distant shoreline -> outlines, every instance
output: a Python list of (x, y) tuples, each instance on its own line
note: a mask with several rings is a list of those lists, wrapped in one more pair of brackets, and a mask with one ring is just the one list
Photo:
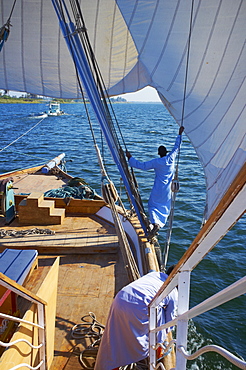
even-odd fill
[[(6, 98), (0, 97), (0, 104), (49, 104), (52, 99), (48, 100), (35, 99), (23, 98), (15, 98), (10, 97)], [(161, 104), (161, 102), (155, 102), (137, 101), (111, 101), (112, 104), (157, 104)], [(61, 104), (83, 104), (83, 101), (66, 100), (64, 101), (61, 99), (54, 100), (60, 103)]]
[[(53, 99), (48, 100), (23, 98), (15, 98), (10, 97), (6, 98), (0, 97), (0, 104), (11, 104), (9, 103), (16, 104), (14, 103), (20, 104), (24, 104), (29, 103), (49, 104), (49, 102), (53, 100)], [(62, 104), (69, 103), (67, 104), (74, 103), (81, 103), (83, 102), (73, 101), (64, 101), (60, 99), (55, 100)]]

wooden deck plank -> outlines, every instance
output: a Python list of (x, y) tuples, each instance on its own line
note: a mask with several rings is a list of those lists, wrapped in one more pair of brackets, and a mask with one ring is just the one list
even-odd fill
[[(116, 293), (120, 290), (122, 286), (128, 283), (128, 278), (124, 268), (123, 261), (118, 244), (114, 254), (105, 253), (89, 254), (74, 253), (75, 249), (79, 250), (81, 244), (85, 244), (86, 248), (101, 248), (100, 243), (108, 244), (104, 240), (106, 236), (112, 239), (111, 245), (115, 243), (116, 237), (113, 228), (109, 225), (98, 219), (82, 216), (67, 220), (63, 228), (62, 232), (58, 232), (54, 235), (39, 236), (33, 235), (30, 239), (37, 242), (40, 237), (44, 246), (49, 240), (52, 249), (52, 243), (59, 244), (59, 240), (63, 238), (65, 233), (72, 243), (70, 247), (66, 244), (65, 248), (66, 250), (63, 255), (63, 248), (60, 248), (60, 253), (56, 253), (48, 255), (39, 255), (38, 263), (39, 267), (30, 277), (25, 287), (36, 292), (40, 284), (49, 270), (49, 266), (54, 262), (56, 256), (60, 256), (56, 318), (55, 341), (55, 348), (54, 359), (52, 364), (50, 370), (64, 369), (69, 370), (78, 370), (82, 368), (78, 357), (80, 353), (86, 346), (90, 344), (90, 340), (78, 339), (71, 338), (71, 331), (74, 325), (82, 323), (81, 318), (91, 312), (95, 314), (98, 321), (105, 325), (111, 304)], [(27, 237), (20, 239), (23, 245), (28, 244)], [(9, 225), (8, 229), (14, 229), (13, 225)], [(52, 229), (56, 229), (55, 225)]]
[(2, 227), (6, 231), (14, 230), (16, 231), (29, 230), (35, 227), (39, 229), (47, 229), (55, 232), (55, 234), (34, 234), (17, 237), (8, 236), (0, 239), (0, 252), (7, 248), (24, 249), (37, 249), (41, 253), (64, 253), (67, 249), (67, 253), (100, 253), (104, 252), (109, 253), (114, 253), (118, 247), (118, 240), (116, 235), (113, 231), (112, 227), (106, 224), (102, 226), (102, 221), (98, 221), (87, 216), (69, 216), (65, 218), (63, 225), (49, 225), (49, 227), (31, 226), (23, 226), (18, 224), (18, 220), (14, 220), (11, 225)]
[[(71, 355), (71, 361), (74, 369), (82, 369), (76, 354), (83, 350), (85, 345), (85, 340), (71, 338), (71, 330), (74, 325), (81, 323), (81, 317), (93, 311), (99, 321), (105, 324), (111, 303), (116, 293), (121, 288), (116, 283), (115, 277), (116, 271), (116, 259), (112, 260), (112, 255), (104, 255), (95, 262), (94, 256), (65, 256), (61, 258), (60, 272), (58, 286), (57, 313), (55, 352), (55, 358), (51, 370), (58, 369), (62, 369), (70, 363), (69, 358)], [(122, 284), (127, 283), (127, 276), (125, 275)]]
[(68, 179), (49, 174), (49, 175), (45, 176), (40, 171), (39, 173), (33, 174), (21, 174), (14, 176), (13, 177), (14, 183), (15, 193), (27, 193), (39, 191), (44, 192), (48, 190), (49, 189), (55, 189), (64, 186), (68, 181)]
[[(81, 323), (81, 318), (91, 312), (95, 314), (98, 321), (105, 325), (111, 304), (115, 295), (122, 287), (128, 283), (128, 279), (114, 228), (108, 223), (104, 222), (94, 214), (99, 209), (106, 204), (100, 199), (95, 201), (87, 200), (72, 200), (67, 207), (62, 199), (56, 199), (56, 207), (66, 208), (66, 216), (62, 225), (36, 226), (19, 225), (17, 217), (10, 225), (6, 226), (4, 218), (0, 216), (0, 227), (6, 230), (26, 230), (34, 228), (47, 228), (55, 232), (55, 235), (43, 234), (30, 235), (18, 238), (6, 237), (0, 239), (0, 252), (6, 248), (14, 248), (21, 249), (30, 248), (39, 250), (39, 268), (30, 276), (26, 288), (36, 292), (56, 257), (60, 256), (56, 318), (55, 341), (55, 355), (54, 360), (49, 370), (76, 370), (82, 369), (78, 359), (80, 352), (90, 344), (92, 340), (71, 337), (71, 331), (74, 325)], [(30, 176), (25, 174), (21, 180), (21, 176), (15, 179), (14, 186), (18, 188), (16, 192), (29, 193), (33, 191), (43, 191), (60, 187), (64, 184), (63, 179), (52, 176), (45, 176), (45, 182), (38, 173)], [(23, 195), (16, 196), (17, 211), (20, 200)], [(138, 234), (144, 235), (139, 223), (134, 222), (139, 228)]]

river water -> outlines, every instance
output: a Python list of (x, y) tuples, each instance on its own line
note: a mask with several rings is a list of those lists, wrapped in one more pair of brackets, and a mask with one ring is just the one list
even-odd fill
[[(83, 104), (62, 104), (62, 108), (67, 114), (63, 116), (46, 118), (27, 134), (0, 152), (0, 173), (31, 166), (48, 161), (62, 152), (66, 152), (67, 170), (71, 175), (82, 177), (100, 194), (100, 185), (101, 177), (90, 131)], [(174, 221), (168, 263), (170, 265), (178, 261), (189, 246), (199, 231), (202, 221), (205, 202), (205, 181), (202, 168), (192, 146), (184, 134), (179, 163), (179, 172), (180, 190), (176, 198)], [(114, 110), (118, 120), (125, 143), (128, 149), (138, 160), (148, 160), (157, 156), (157, 149), (159, 145), (164, 145), (171, 150), (178, 132), (178, 127), (163, 106), (159, 103), (138, 104), (130, 103), (114, 104)], [(245, 232), (246, 220), (245, 215), (197, 267), (192, 273), (190, 305), (192, 307), (218, 291), (226, 287), (245, 275)], [(245, 311), (246, 305), (245, 295), (234, 300), (199, 317), (192, 320), (189, 327), (189, 348), (191, 352), (205, 344), (216, 344), (224, 347), (235, 354), (246, 358), (246, 351), (245, 347), (246, 337)], [(1, 121), (0, 134), (1, 139), (0, 149), (4, 148), (29, 130), (41, 120), (30, 115), (36, 115), (48, 108), (43, 104), (0, 104)], [(200, 369), (207, 370), (219, 369), (224, 370), (237, 368), (217, 354), (205, 354), (198, 359), (187, 363), (190, 370)], [(153, 184), (154, 176), (153, 172), (143, 172), (135, 169), (135, 172), (144, 206), (147, 211), (148, 198)], [(94, 118), (92, 122), (99, 145), (102, 149), (108, 174), (120, 191), (121, 184), (120, 177), (107, 150), (105, 145), (101, 146), (100, 133)], [(166, 238), (166, 228), (159, 232), (159, 243), (163, 248)]]

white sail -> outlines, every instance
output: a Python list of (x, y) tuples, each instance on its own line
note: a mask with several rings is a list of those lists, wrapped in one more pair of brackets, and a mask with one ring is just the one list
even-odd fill
[[(246, 59), (245, 46), (246, 24), (246, 0), (195, 0), (194, 4), (190, 43), (190, 53), (187, 67), (187, 56), (192, 0), (137, 0), (110, 0), (92, 1), (82, 0), (81, 7), (92, 45), (106, 85), (110, 95), (117, 95), (138, 90), (149, 85), (157, 89), (162, 101), (179, 124), (181, 124), (185, 78), (185, 74), (188, 66), (188, 73), (184, 117), (185, 131), (192, 143), (204, 168), (207, 190), (207, 217), (211, 214), (244, 164), (246, 156), (245, 71)], [(16, 90), (54, 97), (74, 98), (80, 96), (74, 67), (65, 42), (59, 30), (59, 26), (51, 0), (24, 0), (16, 2), (11, 19), (10, 35), (0, 54), (0, 88), (8, 90)], [(1, 26), (6, 22), (12, 9), (13, 1), (0, 0)], [(69, 7), (69, 1), (65, 0), (65, 4)], [(246, 208), (242, 203), (242, 212)]]

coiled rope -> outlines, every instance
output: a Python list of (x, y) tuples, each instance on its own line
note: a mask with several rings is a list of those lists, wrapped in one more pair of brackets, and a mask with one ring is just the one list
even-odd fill
[(11, 230), (0, 229), (0, 238), (9, 237), (22, 237), (26, 235), (30, 235), (43, 234), (51, 235), (55, 234), (55, 231), (49, 229), (31, 228), (33, 229), (21, 230), (15, 230), (11, 229)]
[[(89, 312), (89, 314), (82, 317), (81, 319), (82, 323), (74, 325), (71, 331), (71, 336), (73, 339), (90, 340), (92, 343), (85, 349), (81, 352), (79, 356), (79, 360), (84, 369), (91, 370), (95, 369), (94, 368), (95, 363), (90, 363), (90, 367), (87, 359), (90, 359), (90, 362), (95, 361), (100, 343), (105, 327), (104, 325), (99, 322), (96, 318), (96, 316), (93, 312)], [(148, 360), (145, 359), (137, 363), (133, 363), (126, 366), (120, 367), (119, 370), (148, 370), (149, 366), (148, 365)]]
[(96, 316), (93, 312), (89, 312), (89, 314), (82, 317), (81, 319), (82, 323), (74, 325), (71, 331), (71, 337), (74, 339), (84, 339), (84, 340), (88, 339), (92, 342), (86, 349), (81, 352), (79, 356), (79, 360), (84, 369), (94, 369), (94, 363), (93, 367), (89, 367), (86, 362), (87, 357), (95, 359), (98, 351), (98, 347), (105, 327), (98, 320), (97, 322)]

